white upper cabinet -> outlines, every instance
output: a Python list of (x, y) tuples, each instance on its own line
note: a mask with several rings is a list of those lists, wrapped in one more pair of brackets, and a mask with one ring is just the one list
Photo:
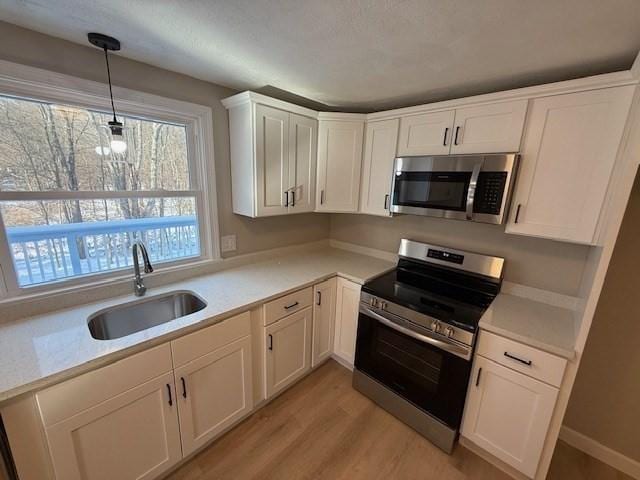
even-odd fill
[(527, 107), (527, 100), (519, 100), (466, 107), (462, 107), (452, 110), (440, 111), (408, 116), (401, 118), (398, 146), (398, 156), (463, 154), (482, 153), (515, 152), (519, 150)]
[(346, 120), (335, 120), (335, 115), (330, 119), (320, 119), (319, 125), (318, 156), (318, 179), (316, 193), (316, 212), (358, 212), (364, 126), (364, 116), (352, 114), (341, 114)]
[(374, 215), (389, 216), (390, 192), (399, 126), (399, 119), (392, 119), (383, 121), (367, 122), (363, 162), (360, 204), (360, 212)]
[(520, 171), (509, 221), (506, 232), (543, 237), (572, 242), (590, 244), (594, 242), (597, 227), (633, 95), (634, 85), (539, 98), (532, 101), (522, 151)]
[(315, 205), (315, 186), (317, 147), (317, 112), (251, 92), (244, 92), (222, 101), (229, 111), (233, 211), (238, 214), (254, 217), (261, 217), (314, 211)]
[(290, 113), (289, 122), (289, 180), (288, 185), (290, 186), (288, 202), (290, 211), (295, 213), (310, 212), (314, 210), (315, 204), (317, 139), (317, 121), (305, 116)]
[(397, 152), (399, 156), (426, 155), (445, 155), (449, 153), (450, 149), (455, 112), (454, 110), (407, 116), (401, 119)]
[(256, 195), (256, 216), (280, 215), (287, 212), (288, 204), (287, 196), (289, 189), (289, 113), (281, 110), (261, 105), (255, 105), (255, 125)]
[(450, 154), (458, 154), (519, 152), (527, 108), (527, 99), (455, 109), (455, 123), (452, 133), (451, 147)]

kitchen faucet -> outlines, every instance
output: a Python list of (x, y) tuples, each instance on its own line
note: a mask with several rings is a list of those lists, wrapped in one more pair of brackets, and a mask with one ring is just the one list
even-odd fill
[(132, 245), (132, 253), (133, 257), (135, 278), (134, 279), (134, 294), (139, 297), (144, 295), (147, 289), (144, 284), (140, 271), (138, 252), (138, 247), (142, 255), (145, 273), (153, 273), (153, 268), (149, 259), (147, 250), (144, 244), (141, 240), (135, 240)]

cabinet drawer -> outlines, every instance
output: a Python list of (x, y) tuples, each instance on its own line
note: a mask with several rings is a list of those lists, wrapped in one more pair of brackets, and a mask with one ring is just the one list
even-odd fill
[(500, 364), (557, 387), (561, 384), (567, 361), (560, 357), (482, 330), (476, 352), (476, 354), (491, 359)]
[(129, 357), (107, 366), (79, 376), (39, 392), (36, 397), (45, 427), (52, 425), (144, 383), (165, 373), (172, 371), (171, 349), (167, 343)]
[(264, 326), (269, 325), (282, 318), (290, 314), (298, 311), (310, 306), (312, 302), (312, 287), (308, 287), (308, 288), (294, 292), (265, 304), (264, 309)]
[(175, 368), (183, 365), (191, 361), (250, 334), (250, 312), (244, 312), (214, 325), (177, 339), (171, 342), (171, 346), (173, 354), (173, 363)]

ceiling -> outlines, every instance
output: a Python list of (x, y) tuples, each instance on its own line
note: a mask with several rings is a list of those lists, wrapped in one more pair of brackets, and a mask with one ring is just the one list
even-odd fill
[(251, 0), (0, 0), (0, 18), (8, 22), (83, 44), (89, 30), (109, 34), (121, 39), (123, 56), (237, 89), (281, 90), (334, 107), (367, 111), (459, 97), (629, 68), (640, 48), (640, 0)]

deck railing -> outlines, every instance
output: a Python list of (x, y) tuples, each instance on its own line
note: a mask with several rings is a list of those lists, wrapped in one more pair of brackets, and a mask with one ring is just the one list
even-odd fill
[(147, 247), (152, 263), (199, 255), (200, 251), (197, 221), (196, 216), (178, 216), (65, 224), (19, 227), (8, 227), (7, 232), (20, 287), (87, 274), (108, 271), (122, 268), (132, 265), (131, 244), (137, 239), (141, 239)]

